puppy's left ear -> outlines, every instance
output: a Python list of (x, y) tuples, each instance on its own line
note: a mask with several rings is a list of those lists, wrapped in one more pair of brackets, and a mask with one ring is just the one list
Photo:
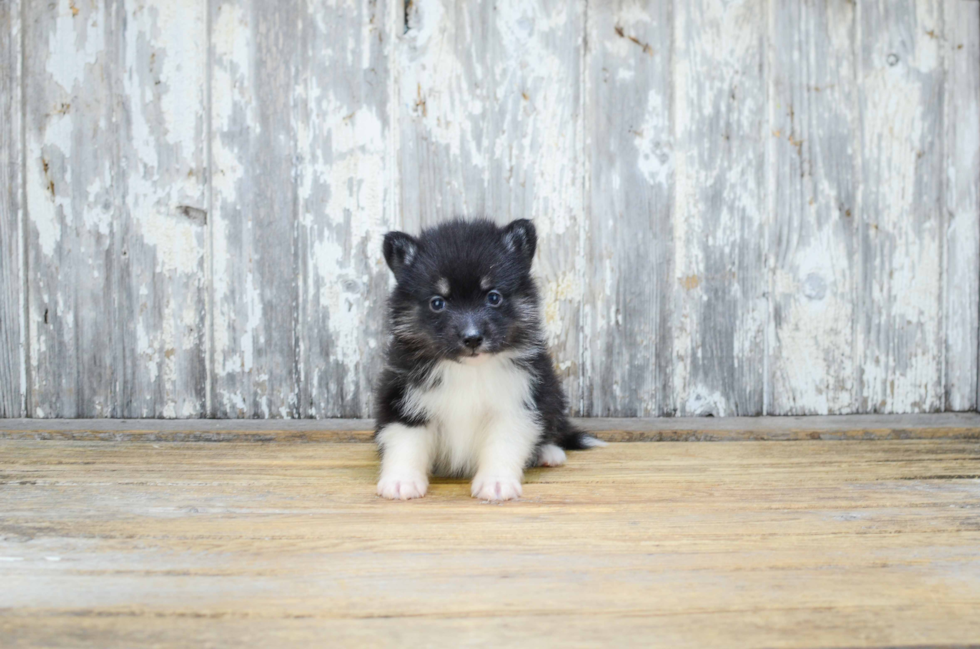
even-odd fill
[(525, 219), (519, 219), (512, 222), (503, 229), (503, 240), (506, 247), (512, 252), (520, 256), (529, 264), (533, 258), (536, 248), (536, 231), (532, 221)]

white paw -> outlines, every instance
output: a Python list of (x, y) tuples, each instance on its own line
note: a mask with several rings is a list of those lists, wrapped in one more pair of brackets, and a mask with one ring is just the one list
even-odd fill
[(405, 500), (425, 497), (429, 481), (423, 475), (394, 474), (392, 475), (383, 475), (380, 479), (377, 486), (377, 494), (387, 499), (400, 500)]
[(472, 481), (471, 493), (474, 498), (491, 501), (501, 501), (518, 499), (522, 494), (522, 487), (519, 479), (510, 477), (478, 476)]
[(556, 445), (552, 444), (546, 444), (541, 446), (538, 450), (535, 466), (548, 467), (555, 467), (564, 465), (566, 460), (566, 455), (563, 449)]

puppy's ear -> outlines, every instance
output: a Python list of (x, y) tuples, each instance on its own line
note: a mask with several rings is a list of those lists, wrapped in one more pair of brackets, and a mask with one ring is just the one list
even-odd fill
[(384, 236), (383, 250), (385, 259), (387, 264), (397, 278), (401, 275), (402, 271), (410, 266), (414, 261), (417, 255), (419, 244), (415, 238), (403, 232), (389, 232)]
[(512, 252), (518, 255), (529, 264), (533, 258), (536, 247), (536, 231), (532, 221), (525, 219), (519, 219), (512, 222), (503, 229), (503, 240), (506, 247)]

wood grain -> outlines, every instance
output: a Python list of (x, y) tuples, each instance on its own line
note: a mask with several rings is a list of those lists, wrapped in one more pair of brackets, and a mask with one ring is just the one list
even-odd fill
[(699, 0), (673, 4), (674, 55), (672, 64), (674, 133), (676, 150), (673, 225), (674, 266), (672, 323), (673, 349), (673, 410), (682, 415), (757, 415), (763, 413), (768, 285), (765, 262), (765, 201), (766, 165), (764, 135), (766, 126), (765, 15), (752, 3)]
[(112, 281), (120, 252), (114, 246), (112, 215), (122, 203), (111, 178), (116, 166), (113, 105), (109, 83), (113, 80), (118, 53), (110, 5), (83, 4), (74, 8), (65, 1), (59, 4), (35, 3), (25, 4), (24, 49), (33, 53), (24, 60), (25, 131), (26, 163), (24, 171), (29, 279), (28, 328), (30, 345), (31, 417), (102, 417), (120, 413), (119, 386), (113, 374), (119, 339)]
[(457, 215), (535, 219), (541, 239), (535, 266), (542, 288), (547, 339), (575, 414), (624, 416), (895, 413), (973, 410), (980, 401), (980, 40), (976, 1), (924, 0), (818, 3), (778, 0), (767, 5), (721, 0), (682, 2), (374, 0), (278, 3), (247, 0), (22, 3), (0, 5), (0, 399), (1, 417), (363, 417), (371, 414), (371, 390), (384, 344), (383, 301), (391, 280), (380, 255), (381, 236), (391, 227), (413, 231)]
[(980, 309), (980, 4), (950, 0), (944, 4), (945, 20), (945, 36), (943, 51), (946, 70), (945, 91), (946, 224), (945, 239), (946, 264), (944, 321), (945, 325), (945, 409), (950, 410), (972, 410), (978, 407), (978, 369), (977, 365)]
[(944, 347), (942, 273), (943, 263), (943, 225), (945, 218), (943, 167), (942, 55), (938, 35), (942, 33), (942, 4), (931, 0), (892, 2), (861, 3), (857, 9), (857, 71), (861, 82), (858, 93), (862, 137), (855, 147), (860, 156), (859, 176), (863, 185), (859, 201), (858, 245), (860, 263), (858, 277), (858, 408), (864, 412), (922, 412), (940, 410), (943, 405), (942, 351)]
[(212, 194), (213, 368), (212, 415), (219, 417), (295, 417), (300, 415), (299, 306), (301, 274), (299, 253), (298, 190), (294, 173), (298, 142), (296, 117), (293, 108), (293, 89), (297, 85), (300, 23), (296, 4), (240, 0), (213, 0), (210, 4), (212, 32)]
[(671, 4), (624, 2), (590, 4), (588, 18), (586, 85), (586, 124), (589, 161), (587, 188), (588, 293), (583, 298), (584, 337), (582, 368), (585, 411), (593, 416), (644, 416), (674, 414), (671, 362), (674, 347), (670, 318), (675, 292), (673, 238), (674, 143), (671, 107)]
[(445, 0), (421, 0), (408, 4), (404, 35), (399, 37), (397, 77), (400, 155), (400, 202), (403, 227), (411, 232), (457, 216), (486, 217), (502, 224), (521, 217), (535, 221), (539, 239), (535, 268), (541, 288), (546, 339), (553, 352), (557, 369), (571, 397), (573, 411), (581, 411), (580, 312), (587, 279), (583, 234), (583, 148), (581, 82), (585, 3), (556, 1), (459, 3)]
[(23, 149), (21, 79), (22, 47), (21, 5), (20, 0), (0, 3), (0, 32), (3, 38), (0, 48), (0, 417), (23, 417), (26, 413), (26, 333), (24, 329), (24, 306), (27, 271), (24, 264), (23, 233), (22, 179)]
[(205, 391), (204, 335), (205, 307), (204, 267), (205, 123), (206, 30), (203, 10), (194, 2), (136, 2), (100, 5), (64, 2), (59, 4), (31, 4), (27, 8), (25, 87), (27, 111), (27, 149), (26, 184), (30, 281), (29, 326), (33, 416), (201, 416)]
[(783, 414), (836, 414), (861, 411), (856, 399), (855, 375), (861, 362), (855, 358), (856, 290), (858, 164), (853, 153), (860, 128), (853, 42), (855, 5), (851, 3), (813, 3), (789, 0), (773, 3), (770, 18), (771, 47), (769, 144), (772, 157), (770, 176), (771, 200), (769, 254), (772, 273), (767, 412)]
[(399, 127), (399, 207), (402, 228), (412, 233), (455, 216), (489, 216), (486, 145), (489, 103), (495, 98), (487, 76), (495, 13), (488, 3), (463, 3), (429, 0), (405, 5), (402, 28), (404, 33), (398, 37), (397, 59), (401, 65), (395, 68), (398, 102), (395, 112)]
[(393, 40), (386, 18), (391, 6), (385, 1), (366, 0), (328, 5), (311, 0), (299, 6), (299, 51), (292, 93), (296, 124), (299, 247), (297, 251), (301, 281), (298, 318), (299, 414), (305, 417), (357, 417), (371, 413), (373, 384), (380, 371), (385, 335), (383, 318), (390, 274), (381, 254), (383, 236), (398, 219), (386, 178), (396, 164), (386, 150), (390, 118), (389, 91), (389, 54)]
[(111, 351), (118, 410), (112, 415), (127, 417), (200, 417), (206, 414), (207, 367), (206, 362), (207, 287), (206, 280), (206, 236), (208, 212), (207, 141), (207, 42), (206, 5), (197, 1), (131, 0), (121, 4), (113, 17), (113, 37), (119, 52), (112, 83), (114, 119), (119, 125), (115, 186), (120, 208), (111, 215), (114, 253), (112, 288), (118, 334)]
[(213, 264), (214, 292), (214, 415), (220, 417), (322, 417), (360, 415), (370, 412), (372, 384), (378, 369), (383, 338), (381, 315), (388, 286), (388, 273), (381, 255), (381, 239), (393, 220), (392, 199), (387, 190), (388, 77), (386, 19), (387, 3), (363, 1), (322, 6), (318, 3), (213, 2), (212, 7), (214, 58), (213, 113), (215, 133)]
[[(665, 441), (765, 441), (919, 439), (980, 439), (980, 413), (943, 413), (919, 415), (861, 415), (839, 416), (691, 418), (591, 418), (574, 420), (576, 424), (601, 439), (612, 442)], [(147, 420), (9, 419), (0, 422), (0, 439), (17, 440), (34, 440), (196, 442), (370, 442), (374, 428), (374, 420), (362, 419), (301, 420), (285, 422), (281, 420)]]
[(906, 646), (957, 646), (975, 642), (980, 630), (975, 611), (980, 603), (977, 441), (915, 441), (759, 443), (729, 445), (625, 444), (571, 454), (566, 468), (529, 471), (523, 500), (498, 507), (473, 501), (463, 481), (435, 481), (427, 498), (409, 503), (382, 502), (372, 494), (378, 464), (369, 445), (106, 444), (6, 441), (0, 461), (0, 558), (0, 629), (6, 646), (269, 645), (391, 646), (430, 644), (442, 632), (471, 645), (651, 646)]

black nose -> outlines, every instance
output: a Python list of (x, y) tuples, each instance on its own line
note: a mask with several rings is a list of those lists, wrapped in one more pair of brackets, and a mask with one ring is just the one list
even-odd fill
[(483, 339), (482, 335), (478, 334), (468, 334), (463, 337), (463, 343), (469, 348), (474, 350), (479, 347), (482, 343)]

